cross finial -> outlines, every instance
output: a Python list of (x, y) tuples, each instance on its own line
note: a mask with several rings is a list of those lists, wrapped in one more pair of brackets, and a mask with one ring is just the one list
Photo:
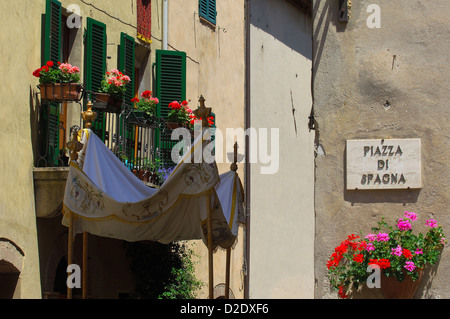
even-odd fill
[(210, 118), (212, 109), (210, 108), (206, 108), (205, 105), (205, 100), (203, 96), (200, 96), (199, 100), (200, 104), (200, 107), (196, 110), (194, 111), (194, 115), (198, 118), (202, 118), (202, 126), (205, 127), (209, 127), (208, 120), (208, 118), (209, 116)]

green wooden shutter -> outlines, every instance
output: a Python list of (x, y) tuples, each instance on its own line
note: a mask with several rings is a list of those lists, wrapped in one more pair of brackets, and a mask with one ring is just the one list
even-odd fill
[(168, 105), (173, 101), (182, 101), (186, 99), (186, 53), (177, 51), (157, 50), (156, 53), (156, 68), (157, 66), (156, 75), (157, 80), (156, 87), (156, 95), (160, 101), (157, 110), (157, 115), (166, 118), (169, 111)]
[(44, 37), (44, 54), (42, 63), (43, 65), (48, 61), (53, 61), (55, 65), (60, 61), (61, 57), (61, 34), (62, 24), (61, 19), (62, 7), (60, 2), (55, 0), (47, 0), (46, 3), (45, 26)]
[(216, 23), (216, 17), (217, 13), (216, 8), (216, 0), (199, 0), (199, 16), (205, 19), (215, 25)]
[[(169, 111), (168, 105), (173, 101), (182, 101), (186, 99), (186, 52), (160, 50), (156, 50), (156, 97), (160, 100), (157, 109), (157, 116), (164, 118), (167, 118)], [(159, 157), (165, 165), (169, 165), (173, 164), (170, 159), (171, 150), (176, 141), (170, 141), (170, 131), (161, 132), (160, 130), (156, 130), (156, 148), (158, 148), (161, 153)]]
[[(62, 7), (60, 2), (55, 0), (46, 0), (46, 10), (44, 22), (43, 56), (42, 66), (48, 61), (53, 61), (56, 67), (58, 62), (61, 60), (61, 34), (62, 24), (61, 19)], [(45, 154), (47, 165), (55, 166), (59, 166), (58, 159), (60, 154), (59, 145), (59, 119), (60, 103), (45, 103), (41, 111), (44, 140), (42, 144), (41, 154)]]
[(125, 104), (130, 105), (132, 104), (130, 100), (134, 98), (135, 84), (134, 78), (135, 76), (135, 39), (132, 37), (124, 33), (121, 33), (121, 38), (119, 52), (119, 62), (118, 69), (124, 74), (129, 76), (131, 80), (126, 86), (125, 99)]
[[(107, 48), (106, 25), (89, 17), (87, 19), (87, 29), (85, 47), (85, 77), (84, 81), (85, 89), (88, 91), (98, 92), (106, 72), (106, 60)], [(106, 116), (101, 112), (97, 112), (98, 114), (97, 118), (93, 123), (92, 130), (105, 142), (105, 126)]]
[[(119, 50), (118, 69), (124, 74), (130, 76), (130, 82), (127, 84), (124, 96), (124, 103), (127, 107), (132, 105), (131, 99), (134, 98), (135, 88), (135, 39), (125, 33), (121, 33), (121, 37)], [(124, 123), (125, 129), (122, 126), (123, 121), (120, 121), (121, 126), (120, 131), (120, 135), (126, 139), (126, 154), (131, 163), (133, 163), (135, 154), (134, 152), (135, 146), (135, 125), (128, 123)]]

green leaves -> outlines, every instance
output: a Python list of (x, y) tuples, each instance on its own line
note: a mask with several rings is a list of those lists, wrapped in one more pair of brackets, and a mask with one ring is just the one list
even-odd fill
[(329, 280), (332, 286), (339, 290), (339, 294), (342, 296), (343, 287), (357, 288), (366, 281), (369, 275), (367, 271), (369, 265), (378, 265), (386, 276), (394, 276), (400, 281), (404, 280), (405, 276), (409, 276), (414, 280), (418, 278), (417, 269), (424, 268), (427, 264), (434, 265), (439, 259), (443, 247), (446, 242), (442, 227), (437, 225), (436, 221), (429, 219), (426, 223), (430, 228), (426, 234), (414, 234), (411, 222), (417, 221), (417, 215), (413, 212), (405, 212), (404, 218), (398, 218), (396, 226), (389, 226), (383, 218), (378, 223), (378, 227), (372, 227), (372, 234), (357, 236), (351, 235), (338, 246), (327, 262)]

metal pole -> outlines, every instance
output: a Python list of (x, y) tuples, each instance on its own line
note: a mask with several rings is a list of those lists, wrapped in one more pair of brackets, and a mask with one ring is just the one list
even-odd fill
[(83, 232), (83, 262), (82, 283), (82, 299), (87, 299), (87, 287), (88, 267), (88, 234), (87, 232)]
[[(68, 265), (74, 264), (73, 263), (73, 216), (71, 212), (69, 214), (69, 219), (68, 238)], [(69, 287), (69, 285), (67, 285), (67, 299), (72, 299), (72, 288)]]
[(230, 266), (231, 252), (231, 248), (227, 248), (226, 253), (226, 270), (225, 289), (225, 299), (229, 299), (230, 281)]
[(208, 253), (209, 275), (209, 299), (213, 299), (213, 258), (212, 237), (212, 219), (211, 204), (211, 200), (210, 195), (211, 195), (210, 191), (207, 195), (207, 201), (206, 199), (207, 209), (207, 213), (208, 241)]
[(163, 50), (167, 50), (168, 46), (168, 0), (163, 0), (163, 44)]

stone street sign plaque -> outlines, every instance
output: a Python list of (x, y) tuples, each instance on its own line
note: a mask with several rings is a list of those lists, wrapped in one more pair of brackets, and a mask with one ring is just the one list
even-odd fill
[(347, 190), (363, 189), (416, 189), (422, 187), (421, 170), (421, 140), (416, 138), (410, 139), (378, 139), (356, 140), (347, 140), (346, 149), (346, 159), (347, 163), (346, 174), (346, 186)]

